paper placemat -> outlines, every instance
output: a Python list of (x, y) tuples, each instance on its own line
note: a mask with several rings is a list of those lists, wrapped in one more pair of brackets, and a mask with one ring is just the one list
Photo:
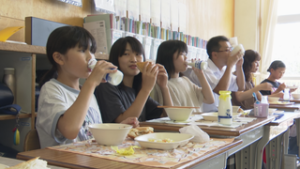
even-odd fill
[(166, 117), (155, 119), (149, 120), (145, 122), (152, 122), (163, 123), (167, 123), (182, 124), (191, 124), (191, 122), (196, 121), (203, 119), (204, 118), (200, 115), (195, 115), (191, 116), (187, 121), (180, 121), (172, 120), (168, 117)]
[[(142, 148), (134, 148), (135, 153), (132, 155), (120, 155), (115, 152), (110, 146), (99, 145), (99, 144), (90, 140), (86, 141), (57, 146), (47, 148), (54, 149), (59, 151), (63, 151), (70, 152), (90, 156), (108, 159), (118, 161), (143, 165), (148, 166), (169, 168), (182, 163), (198, 158), (206, 153), (214, 151), (220, 148), (233, 142), (235, 138), (225, 139), (221, 139), (211, 138), (209, 142), (202, 144), (189, 142), (187, 145), (171, 150), (146, 149)], [(132, 146), (139, 146), (138, 142), (131, 139), (126, 139), (123, 144), (118, 146), (119, 149), (126, 148)]]
[(170, 118), (169, 117), (165, 117), (157, 119), (149, 120), (145, 122), (149, 122), (160, 123), (179, 124), (184, 124), (188, 125), (192, 123), (193, 121), (195, 125), (210, 126), (217, 127), (232, 128), (236, 128), (244, 124), (246, 124), (255, 120), (258, 118), (246, 117), (238, 117), (234, 119), (232, 124), (230, 125), (223, 125), (218, 123), (218, 121), (211, 121), (201, 120), (204, 118), (200, 115), (193, 115), (195, 116), (191, 117), (186, 121), (178, 121), (170, 120)]
[(217, 122), (219, 121), (208, 121), (202, 120), (198, 122), (195, 122), (196, 125), (211, 126), (216, 127), (231, 128), (235, 128), (239, 127), (244, 124), (246, 124), (253, 121), (254, 120), (258, 119), (257, 118), (247, 117), (238, 117), (234, 119), (231, 125), (224, 125)]

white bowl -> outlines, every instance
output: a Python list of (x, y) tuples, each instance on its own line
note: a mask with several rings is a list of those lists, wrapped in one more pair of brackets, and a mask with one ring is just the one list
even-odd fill
[(296, 93), (292, 93), (292, 97), (295, 99), (300, 99), (300, 94)]
[(164, 108), (168, 116), (171, 120), (182, 121), (187, 121), (190, 116), (193, 110), (193, 108)]
[[(204, 120), (209, 121), (218, 121), (218, 112), (211, 112), (209, 113), (203, 113), (201, 114)], [(233, 119), (234, 119), (240, 115), (240, 113), (232, 113), (232, 115)]]
[(279, 102), (280, 97), (268, 97), (268, 101), (272, 103)]
[(232, 106), (232, 111), (233, 113), (237, 113), (240, 107), (241, 106)]
[(93, 124), (89, 125), (89, 129), (98, 143), (104, 145), (117, 145), (122, 144), (126, 137), (132, 127), (131, 125), (114, 123), (106, 123), (102, 124)]
[[(135, 141), (139, 142), (140, 146), (145, 148), (162, 149), (166, 150), (173, 149), (177, 148), (179, 146), (183, 146), (187, 144), (189, 140), (191, 140), (194, 136), (190, 134), (180, 133), (173, 133), (159, 132), (157, 133), (153, 133), (139, 136), (135, 138)], [(149, 141), (149, 139), (167, 139), (167, 138), (172, 140), (175, 142), (170, 143), (152, 142)]]

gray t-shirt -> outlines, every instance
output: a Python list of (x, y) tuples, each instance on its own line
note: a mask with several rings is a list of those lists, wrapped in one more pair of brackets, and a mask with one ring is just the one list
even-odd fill
[(98, 105), (94, 95), (93, 94), (88, 111), (84, 121), (76, 139), (72, 140), (66, 139), (60, 132), (57, 127), (58, 120), (64, 113), (76, 100), (78, 96), (80, 91), (74, 89), (68, 86), (61, 83), (55, 79), (51, 79), (51, 80), (45, 83), (41, 89), (39, 98), (38, 107), (38, 113), (37, 117), (36, 126), (40, 140), (41, 148), (74, 142), (81, 141), (89, 139), (93, 137), (88, 129), (88, 125), (96, 123), (102, 123), (102, 121)]
[[(102, 113), (102, 118), (104, 123), (114, 123), (117, 117), (128, 109), (134, 101), (136, 97), (136, 93), (134, 89), (125, 86), (119, 87), (121, 86), (114, 86), (108, 83), (102, 83), (96, 88), (95, 93), (95, 95), (97, 99), (98, 103), (99, 106)], [(143, 121), (158, 118), (160, 117), (163, 111), (163, 109), (156, 107), (160, 104), (159, 103), (155, 101), (150, 97), (148, 97), (148, 98), (145, 105), (139, 118), (138, 117), (139, 121)]]

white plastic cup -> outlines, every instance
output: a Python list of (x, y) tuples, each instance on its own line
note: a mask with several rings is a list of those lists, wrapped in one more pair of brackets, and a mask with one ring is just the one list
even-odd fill
[(269, 104), (268, 101), (268, 96), (262, 96), (261, 99), (261, 103), (268, 104)]
[(187, 61), (187, 65), (189, 65), (198, 69), (202, 70), (206, 70), (208, 66), (207, 62), (200, 60), (201, 61), (196, 61), (188, 63)]
[(231, 37), (233, 38), (229, 38), (229, 42), (231, 45), (232, 46), (237, 46), (238, 45), (238, 41), (237, 37)]
[(119, 85), (122, 81), (123, 80), (123, 76), (124, 76), (122, 72), (118, 70), (116, 70), (118, 71), (114, 73), (110, 73), (106, 75), (105, 80), (109, 83), (115, 86)]
[[(114, 73), (110, 73), (106, 74), (106, 76), (102, 79), (104, 79), (109, 83), (115, 86), (119, 85), (122, 82), (124, 74), (123, 76), (123, 73), (121, 71), (117, 70), (118, 71)], [(96, 59), (92, 59), (90, 60), (89, 60), (88, 64), (88, 68), (92, 71), (94, 68), (97, 62), (97, 60)]]
[(258, 104), (254, 103), (254, 116), (259, 117), (268, 117), (269, 113), (269, 104), (263, 103)]
[(285, 88), (284, 90), (284, 94), (283, 99), (285, 101), (289, 101), (290, 99), (290, 91), (289, 93), (290, 89), (289, 88)]
[(230, 53), (230, 56), (234, 56), (236, 54), (241, 50), (241, 51), (243, 54), (244, 56), (245, 50), (242, 44), (240, 44), (238, 45), (233, 47), (233, 48)]

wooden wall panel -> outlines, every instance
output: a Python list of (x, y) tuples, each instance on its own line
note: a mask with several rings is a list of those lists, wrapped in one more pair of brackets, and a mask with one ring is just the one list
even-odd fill
[(220, 35), (224, 35), (228, 37), (232, 37), (234, 30), (234, 0), (186, 0), (187, 8), (187, 29), (186, 33), (193, 36), (197, 36), (204, 39), (208, 40), (210, 38), (214, 36)]
[[(0, 30), (9, 26), (24, 26), (24, 18), (27, 16), (31, 16), (57, 22), (73, 25), (82, 26), (83, 22), (82, 18), (91, 13), (91, 0), (83, 0), (83, 7), (79, 7), (57, 1), (58, 0), (0, 0)], [(234, 25), (234, 0), (185, 0), (187, 8), (187, 25), (186, 34), (199, 37), (207, 40), (213, 36), (220, 35), (224, 35), (232, 38), (234, 30), (233, 23)], [(24, 29), (23, 29), (11, 37), (10, 40), (24, 41)]]
[[(30, 16), (57, 22), (73, 25), (82, 26), (83, 24), (83, 20), (82, 18), (91, 13), (91, 0), (83, 0), (83, 6), (79, 7), (54, 0), (0, 0), (0, 30), (9, 26), (24, 26), (25, 17)], [(23, 41), (25, 40), (24, 33), (24, 29), (11, 37), (10, 40)]]

